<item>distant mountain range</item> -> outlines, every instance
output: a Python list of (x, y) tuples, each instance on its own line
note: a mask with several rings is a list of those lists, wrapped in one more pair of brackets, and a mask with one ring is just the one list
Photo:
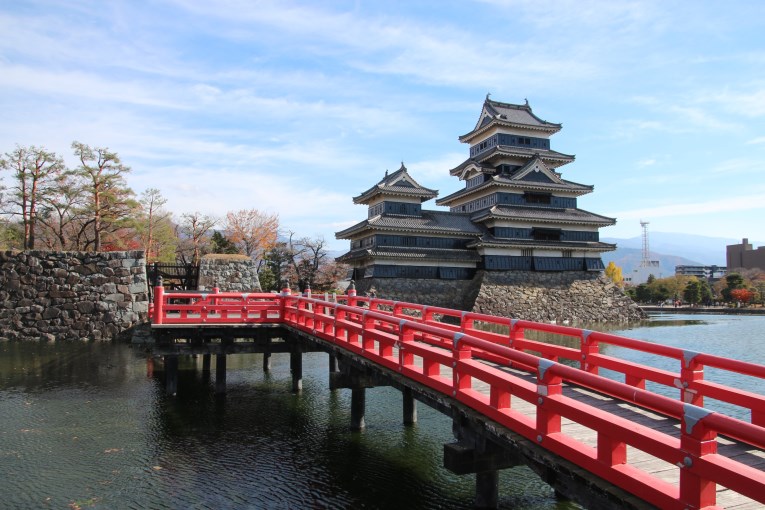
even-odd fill
[[(726, 266), (726, 245), (741, 244), (742, 239), (724, 238), (718, 238), (686, 234), (657, 232), (649, 232), (649, 248), (652, 260), (659, 260), (662, 278), (674, 275), (676, 265), (711, 265)], [(627, 274), (639, 266), (642, 256), (642, 237), (638, 236), (629, 239), (607, 238), (601, 238), (603, 242), (613, 243), (617, 244), (617, 251), (603, 253), (603, 262), (607, 265), (611, 260), (622, 269), (623, 274)], [(756, 247), (765, 244), (761, 242), (749, 240)]]

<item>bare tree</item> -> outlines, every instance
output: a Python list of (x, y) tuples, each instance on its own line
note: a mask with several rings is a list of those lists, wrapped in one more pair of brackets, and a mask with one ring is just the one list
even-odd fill
[(186, 213), (181, 216), (181, 220), (177, 227), (177, 234), (179, 239), (178, 250), (178, 257), (182, 262), (187, 263), (198, 264), (204, 249), (204, 245), (209, 243), (210, 232), (218, 222), (216, 218), (208, 216), (197, 211), (192, 213)]
[(239, 247), (244, 254), (258, 261), (262, 260), (264, 253), (276, 245), (279, 223), (278, 215), (262, 213), (256, 209), (250, 209), (227, 213), (225, 227), (225, 233), (227, 238)]
[(57, 178), (64, 171), (65, 167), (62, 159), (54, 153), (34, 146), (26, 147), (17, 146), (13, 152), (5, 154), (6, 158), (0, 159), (0, 169), (11, 170), (15, 181), (9, 203), (15, 207), (11, 213), (21, 215), (24, 231), (24, 237), (23, 248), (28, 249), (34, 249), (36, 242), (36, 228), (38, 221), (38, 206), (55, 188), (54, 184)]
[(323, 237), (312, 238), (304, 237), (293, 241), (293, 235), (290, 231), (288, 247), (292, 257), (292, 266), (299, 289), (303, 291), (309, 286), (316, 291), (328, 291), (334, 289), (337, 283), (347, 271), (345, 267), (336, 263), (333, 259), (329, 257), (326, 248), (327, 244)]

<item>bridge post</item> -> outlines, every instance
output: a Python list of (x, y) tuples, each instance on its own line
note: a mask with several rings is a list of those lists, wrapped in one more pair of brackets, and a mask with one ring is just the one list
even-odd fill
[(216, 355), (216, 378), (215, 393), (221, 395), (226, 393), (226, 353), (221, 353)]
[(302, 353), (299, 346), (294, 346), (290, 353), (290, 365), (292, 377), (292, 392), (302, 392)]
[(403, 397), (403, 423), (406, 425), (414, 425), (417, 421), (417, 408), (412, 389), (408, 387), (405, 387), (402, 393)]
[(158, 325), (163, 323), (164, 307), (164, 292), (163, 281), (160, 276), (157, 280), (156, 285), (154, 289), (153, 304), (153, 309), (154, 315), (152, 318), (153, 323)]
[(365, 421), (364, 417), (365, 411), (365, 388), (352, 388), (351, 401), (351, 430), (358, 431), (365, 429)]
[(714, 507), (716, 503), (716, 483), (707, 476), (698, 473), (694, 461), (701, 460), (703, 456), (717, 453), (717, 432), (707, 427), (704, 423), (704, 418), (712, 413), (708, 410), (691, 405), (686, 405), (681, 422), (681, 450), (687, 455), (680, 470), (680, 500), (689, 508), (697, 508)]
[(485, 423), (475, 422), (454, 408), (452, 429), (457, 442), (444, 444), (444, 454), (443, 459), (444, 467), (453, 473), (459, 475), (475, 473), (475, 490), (474, 507), (479, 508), (498, 508), (498, 470), (516, 466), (523, 463), (518, 455), (492, 441), (486, 437)]
[(263, 354), (263, 362), (262, 367), (264, 372), (267, 372), (271, 370), (271, 353), (267, 352), (266, 352), (264, 353)]
[(206, 382), (210, 380), (211, 366), (211, 356), (208, 352), (208, 354), (202, 354), (202, 380)]
[(689, 351), (685, 351), (680, 374), (681, 386), (681, 400), (686, 403), (702, 407), (704, 400), (703, 395), (694, 388), (696, 381), (704, 380), (704, 367), (694, 359), (696, 353)]
[(476, 491), (474, 503), (474, 508), (487, 509), (496, 509), (498, 506), (498, 484), (499, 472), (496, 470), (476, 472)]
[(339, 365), (337, 357), (334, 353), (330, 353), (329, 356), (329, 372), (331, 373), (335, 373), (339, 372)]
[(178, 355), (164, 355), (166, 395), (171, 396), (177, 394), (178, 380)]

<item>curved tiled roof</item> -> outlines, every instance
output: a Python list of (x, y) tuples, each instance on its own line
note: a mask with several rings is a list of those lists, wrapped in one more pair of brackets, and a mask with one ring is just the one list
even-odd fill
[[(524, 127), (541, 130), (551, 133), (555, 133), (561, 129), (563, 125), (548, 122), (538, 117), (533, 113), (528, 101), (523, 105), (519, 105), (489, 100), (488, 95), (482, 107), (481, 114), (476, 125), (472, 131), (459, 137), (460, 141), (465, 141), (473, 136), (486, 129), (493, 124), (505, 125), (512, 127)], [(487, 115), (490, 121), (486, 123)]]
[(472, 248), (484, 246), (515, 248), (564, 249), (572, 249), (601, 252), (606, 251), (612, 251), (616, 249), (616, 244), (597, 242), (563, 241), (539, 241), (531, 239), (505, 239), (497, 238), (486, 232), (480, 239), (471, 242), (467, 245)]
[(409, 247), (380, 246), (378, 247), (357, 249), (346, 253), (336, 259), (337, 261), (342, 262), (367, 258), (367, 257), (414, 260), (442, 261), (453, 261), (476, 262), (480, 261), (480, 257), (475, 250), (467, 249), (448, 249)]
[(384, 177), (376, 184), (353, 199), (354, 204), (366, 203), (376, 196), (381, 194), (414, 197), (419, 198), (423, 202), (435, 197), (438, 195), (438, 191), (423, 187), (410, 176), (402, 161), (401, 167), (396, 171), (390, 174), (386, 173)]
[(420, 216), (412, 216), (388, 214), (376, 216), (358, 223), (351, 227), (335, 234), (336, 238), (341, 239), (350, 238), (353, 234), (367, 230), (380, 230), (429, 233), (437, 233), (466, 236), (481, 234), (481, 229), (472, 222), (469, 215), (442, 211), (423, 210)]
[(472, 188), (464, 188), (445, 197), (436, 200), (436, 205), (446, 205), (458, 198), (481, 192), (491, 187), (506, 188), (534, 191), (566, 191), (573, 192), (577, 195), (583, 195), (592, 192), (594, 187), (577, 183), (570, 181), (562, 180), (562, 184), (554, 183), (535, 182), (515, 180), (500, 176), (494, 176), (492, 179)]
[(599, 215), (580, 209), (567, 209), (544, 207), (498, 205), (477, 212), (471, 217), (472, 221), (481, 222), (492, 218), (525, 220), (545, 223), (586, 224), (602, 226), (612, 225), (616, 223), (615, 219)]

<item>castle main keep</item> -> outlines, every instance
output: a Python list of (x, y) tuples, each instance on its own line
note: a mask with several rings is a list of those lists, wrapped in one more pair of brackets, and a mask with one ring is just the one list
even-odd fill
[(350, 251), (337, 259), (353, 267), (353, 277), (360, 292), (376, 291), (379, 296), (534, 320), (551, 320), (584, 322), (634, 320), (643, 317), (639, 308), (603, 275), (601, 252), (615, 250), (615, 245), (599, 241), (599, 229), (614, 224), (616, 220), (578, 208), (578, 197), (592, 192), (594, 187), (563, 179), (559, 168), (574, 161), (574, 156), (551, 150), (549, 138), (563, 127), (536, 117), (528, 103), (517, 105), (490, 100), (487, 95), (474, 129), (458, 139), (470, 146), (469, 157), (449, 173), (464, 183), (463, 188), (434, 202), (450, 210), (423, 209), (422, 204), (437, 197), (439, 193), (418, 183), (403, 165), (352, 200), (368, 207), (367, 219), (335, 234), (338, 239), (350, 239)]

